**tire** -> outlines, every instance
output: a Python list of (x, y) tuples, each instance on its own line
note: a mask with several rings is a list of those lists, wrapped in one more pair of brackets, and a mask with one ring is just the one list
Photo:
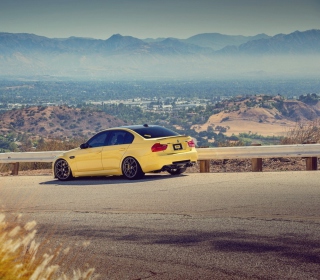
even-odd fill
[(140, 165), (136, 159), (132, 157), (128, 157), (124, 159), (122, 163), (122, 173), (126, 178), (130, 180), (134, 180), (142, 178), (144, 175), (144, 174), (140, 166)]
[(58, 180), (62, 181), (66, 181), (71, 179), (73, 178), (71, 169), (67, 161), (63, 159), (60, 159), (56, 161), (54, 167), (54, 176), (59, 179)]
[(172, 175), (178, 175), (184, 173), (186, 171), (187, 167), (184, 167), (180, 168), (172, 169), (168, 170), (168, 174), (169, 173)]

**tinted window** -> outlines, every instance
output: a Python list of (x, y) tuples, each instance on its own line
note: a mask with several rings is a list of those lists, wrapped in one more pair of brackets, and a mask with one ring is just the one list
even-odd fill
[(130, 128), (145, 138), (157, 138), (162, 137), (175, 136), (179, 135), (178, 133), (166, 128), (159, 126), (152, 126), (148, 127), (144, 127)]
[(88, 143), (89, 147), (100, 147), (105, 145), (106, 144), (106, 140), (108, 135), (108, 132), (102, 132), (94, 136), (89, 140), (88, 139), (87, 145)]
[(110, 131), (110, 135), (107, 141), (107, 145), (116, 145), (127, 144), (131, 144), (134, 138), (134, 136), (130, 133), (126, 131), (120, 130), (113, 130), (115, 131)]
[(124, 139), (124, 144), (131, 144), (133, 142), (134, 138), (134, 137), (131, 133), (127, 132), (126, 133)]

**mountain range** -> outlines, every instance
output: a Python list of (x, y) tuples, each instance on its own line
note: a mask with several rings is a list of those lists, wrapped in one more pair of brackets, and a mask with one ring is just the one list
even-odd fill
[(297, 75), (319, 75), (320, 39), (320, 30), (309, 30), (303, 32), (297, 31), (290, 34), (279, 34), (275, 36), (269, 36), (265, 34), (259, 34), (255, 36), (235, 36), (212, 33), (199, 34), (186, 39), (168, 38), (148, 39), (140, 39), (130, 36), (123, 36), (117, 33), (106, 40), (74, 37), (66, 38), (49, 38), (32, 34), (0, 33), (0, 75), (12, 76), (47, 75), (92, 78), (162, 78), (201, 77), (206, 78), (233, 75), (241, 76), (256, 75)]

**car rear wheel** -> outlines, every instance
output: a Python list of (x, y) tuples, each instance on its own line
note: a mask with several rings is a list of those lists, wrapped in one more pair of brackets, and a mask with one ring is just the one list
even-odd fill
[(62, 159), (60, 159), (56, 161), (54, 167), (54, 173), (55, 177), (62, 181), (66, 181), (71, 179), (73, 178), (71, 170), (69, 165), (66, 160)]
[(172, 175), (178, 175), (184, 173), (186, 171), (187, 167), (184, 167), (180, 168), (172, 169), (168, 170), (168, 174), (169, 173)]
[(128, 157), (124, 159), (122, 163), (122, 172), (124, 176), (128, 179), (133, 180), (142, 178), (144, 175), (144, 174), (138, 162), (135, 158), (131, 157)]

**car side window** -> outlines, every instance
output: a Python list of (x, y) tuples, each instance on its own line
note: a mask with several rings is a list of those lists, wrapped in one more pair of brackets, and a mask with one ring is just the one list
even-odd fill
[(98, 134), (91, 138), (87, 143), (89, 146), (90, 147), (98, 147), (105, 146), (107, 137), (108, 136), (108, 132), (102, 132)]
[(133, 142), (134, 138), (134, 137), (130, 132), (126, 132), (125, 136), (124, 137), (124, 144), (131, 144)]
[(134, 138), (134, 137), (131, 133), (121, 130), (115, 130), (110, 133), (110, 136), (107, 142), (107, 145), (118, 145), (127, 144), (131, 144)]

